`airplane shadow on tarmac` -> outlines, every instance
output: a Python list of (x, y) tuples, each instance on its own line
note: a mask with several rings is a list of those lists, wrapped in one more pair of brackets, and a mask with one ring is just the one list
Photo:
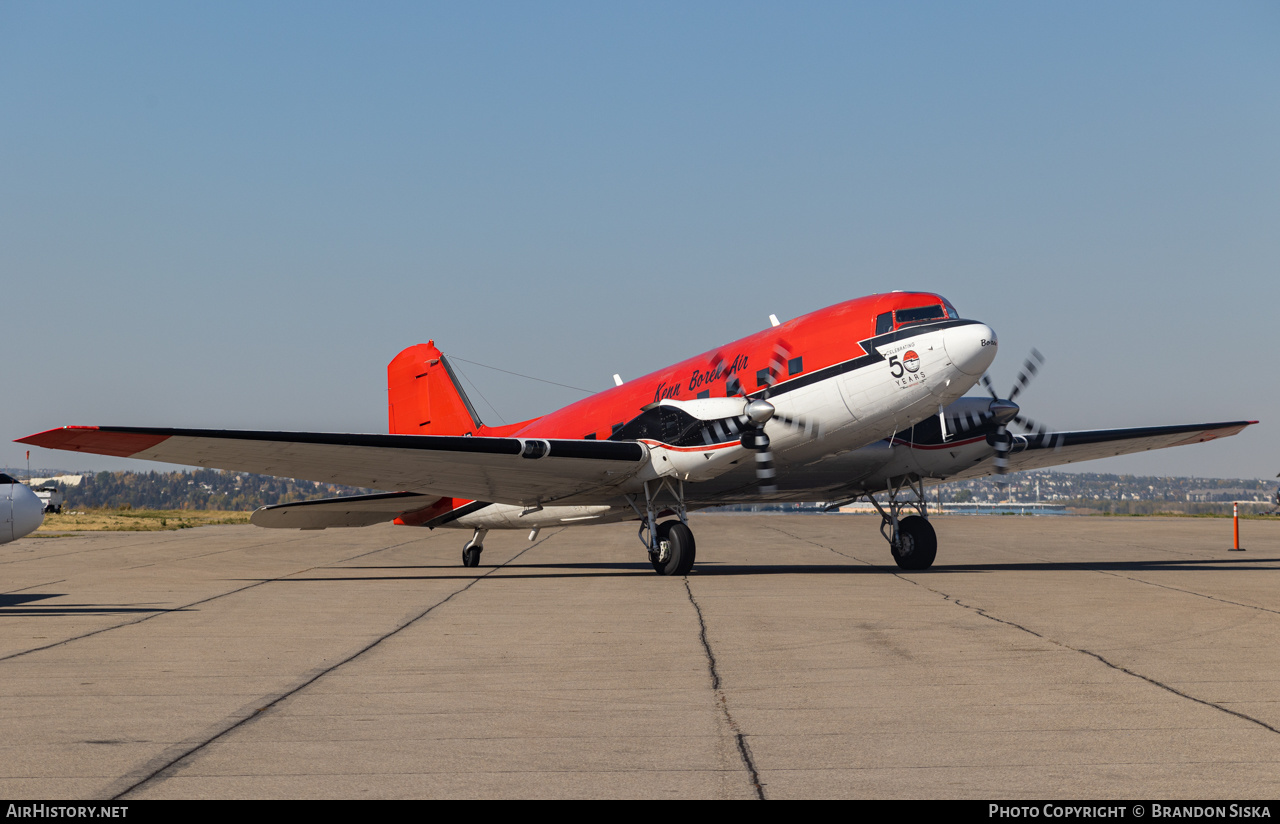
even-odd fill
[(34, 602), (55, 598), (65, 597), (66, 593), (40, 594), (10, 594), (0, 594), (0, 617), (30, 615), (50, 616), (63, 615), (112, 615), (145, 614), (164, 612), (176, 612), (184, 610), (150, 606), (129, 606), (100, 604), (63, 604), (43, 606)]
[[(696, 576), (821, 574), (826, 575), (930, 575), (964, 573), (994, 573), (1016, 571), (1061, 572), (1096, 571), (1105, 572), (1184, 571), (1249, 571), (1259, 569), (1280, 569), (1280, 557), (1257, 558), (1074, 562), (1030, 562), (950, 565), (940, 564), (924, 571), (910, 572), (901, 570), (894, 565), (788, 564), (739, 564), (701, 561), (689, 575)], [(500, 567), (502, 579), (573, 577), (580, 578), (655, 576), (650, 564), (640, 562), (510, 564)], [(345, 581), (468, 579), (485, 576), (497, 567), (479, 566), (473, 571), (453, 565), (416, 565), (412, 566), (384, 566), (332, 567), (334, 571), (354, 570), (419, 572), (415, 574), (388, 575), (384, 574), (295, 577), (279, 579), (277, 583)]]

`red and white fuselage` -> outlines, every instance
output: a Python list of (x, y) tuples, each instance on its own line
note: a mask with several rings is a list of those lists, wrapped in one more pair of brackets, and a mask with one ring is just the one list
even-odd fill
[[(750, 399), (764, 397), (776, 408), (776, 419), (767, 425), (778, 478), (777, 500), (821, 500), (835, 485), (823, 464), (836, 465), (849, 453), (887, 438), (931, 416), (969, 391), (991, 363), (998, 348), (995, 332), (982, 322), (961, 319), (942, 297), (929, 293), (896, 292), (857, 299), (808, 314), (600, 393), (544, 417), (510, 427), (481, 429), (478, 434), (536, 439), (575, 438), (636, 440), (649, 450), (649, 467), (615, 489), (609, 500), (567, 500), (540, 503), (541, 508), (459, 501), (447, 511), (435, 511), (423, 524), (475, 528), (525, 528), (634, 517), (622, 496), (638, 493), (644, 482), (664, 475), (685, 482), (686, 501), (692, 507), (761, 500), (752, 451), (743, 447), (731, 426)], [(679, 419), (665, 429), (657, 413), (672, 408), (708, 426), (680, 428)], [(641, 418), (647, 411), (656, 419), (647, 428)]]

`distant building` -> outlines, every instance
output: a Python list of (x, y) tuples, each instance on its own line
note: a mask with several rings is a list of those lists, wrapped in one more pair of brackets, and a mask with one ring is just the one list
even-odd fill
[(86, 476), (82, 474), (63, 474), (50, 477), (40, 478), (30, 478), (28, 482), (33, 488), (47, 482), (53, 482), (63, 487), (70, 487), (79, 486), (83, 481)]

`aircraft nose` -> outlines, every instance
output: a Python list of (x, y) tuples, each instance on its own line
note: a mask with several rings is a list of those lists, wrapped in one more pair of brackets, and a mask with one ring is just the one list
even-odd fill
[(14, 484), (12, 493), (13, 539), (20, 538), (34, 531), (42, 524), (44, 516), (43, 503), (26, 485)]
[(953, 365), (963, 373), (976, 377), (983, 375), (993, 361), (998, 348), (996, 333), (987, 325), (980, 323), (972, 323), (947, 330), (944, 339), (944, 347)]

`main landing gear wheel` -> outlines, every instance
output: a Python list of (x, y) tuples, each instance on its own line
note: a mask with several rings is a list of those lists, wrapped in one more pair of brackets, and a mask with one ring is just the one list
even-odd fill
[(892, 554), (898, 566), (905, 570), (921, 570), (929, 568), (935, 560), (937, 549), (937, 541), (936, 534), (931, 524), (922, 516), (915, 515), (900, 519), (898, 527), (899, 543), (891, 546)]
[(655, 571), (662, 575), (684, 576), (688, 574), (694, 565), (696, 548), (694, 536), (689, 527), (679, 520), (671, 520), (658, 524), (657, 533), (659, 551), (657, 555), (651, 553), (650, 558)]
[(464, 546), (462, 554), (463, 567), (470, 567), (474, 568), (479, 566), (481, 553), (483, 549), (483, 541), (489, 530), (476, 527), (471, 539)]

